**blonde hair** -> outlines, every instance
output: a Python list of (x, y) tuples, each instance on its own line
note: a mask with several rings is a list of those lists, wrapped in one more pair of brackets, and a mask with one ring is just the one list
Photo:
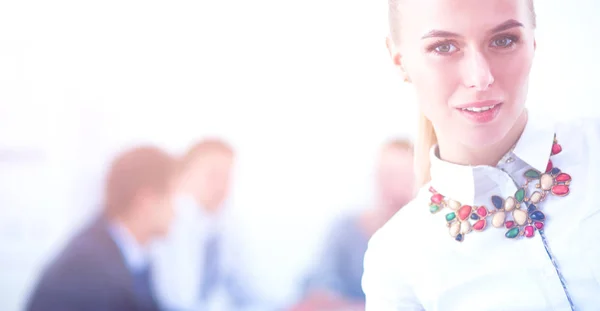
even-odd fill
[(437, 142), (437, 137), (432, 122), (420, 111), (419, 116), (416, 141), (414, 150), (415, 172), (416, 183), (418, 187), (421, 187), (429, 182), (431, 178), (430, 173), (430, 150)]
[[(417, 186), (421, 187), (426, 184), (431, 180), (430, 169), (430, 150), (438, 142), (436, 133), (432, 123), (421, 111), (419, 115), (417, 134), (414, 150), (415, 172)], [(399, 8), (401, 0), (388, 0), (388, 16), (390, 31), (390, 38), (394, 44), (398, 44), (399, 40), (400, 8)], [(532, 18), (532, 27), (536, 29), (536, 17), (533, 0), (528, 0), (528, 5)]]

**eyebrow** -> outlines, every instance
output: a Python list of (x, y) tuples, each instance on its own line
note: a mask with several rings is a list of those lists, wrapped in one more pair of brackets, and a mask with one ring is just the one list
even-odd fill
[[(504, 31), (512, 28), (519, 27), (523, 27), (523, 24), (513, 19), (509, 19), (490, 30), (489, 33), (492, 34)], [(422, 37), (422, 39), (433, 38), (438, 37), (442, 38), (455, 37), (463, 37), (462, 35), (455, 33), (447, 31), (439, 30), (431, 30)]]

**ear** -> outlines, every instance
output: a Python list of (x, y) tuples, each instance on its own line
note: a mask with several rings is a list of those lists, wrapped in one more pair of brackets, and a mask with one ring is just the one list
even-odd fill
[(395, 45), (392, 39), (388, 36), (387, 38), (386, 36), (386, 45), (394, 66), (398, 69), (402, 77), (405, 82), (409, 82), (410, 80), (408, 75), (402, 63), (402, 57)]

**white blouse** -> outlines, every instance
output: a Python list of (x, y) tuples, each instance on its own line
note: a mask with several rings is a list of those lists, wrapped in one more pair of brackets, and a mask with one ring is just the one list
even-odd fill
[[(432, 151), (431, 184), (422, 188), (415, 199), (401, 210), (381, 229), (372, 237), (365, 258), (365, 269), (363, 280), (367, 311), (410, 310), (509, 310), (513, 311), (560, 310), (600, 310), (600, 120), (584, 120), (568, 123), (559, 123), (530, 114), (528, 124), (516, 147), (504, 157), (497, 167), (483, 166), (461, 166), (442, 161)], [(486, 217), (486, 227), (481, 231), (472, 231), (455, 238), (460, 228), (448, 225), (447, 215), (453, 211), (448, 204), (435, 214), (430, 211), (434, 193), (430, 192), (430, 186), (446, 200), (450, 199), (476, 208), (464, 215), (455, 216), (450, 223), (456, 222), (459, 217), (477, 213), (477, 207), (484, 206), (490, 212), (502, 211), (505, 205), (495, 207), (491, 196), (513, 197), (526, 180), (524, 173), (533, 168), (530, 174), (546, 171), (552, 148), (559, 152), (551, 157), (555, 178), (559, 168), (564, 174), (561, 180), (572, 179), (568, 186), (570, 193), (563, 197), (549, 194), (536, 208), (546, 216), (542, 230), (529, 228), (526, 237), (522, 226), (520, 235), (512, 239), (505, 236), (509, 230), (504, 226), (497, 228), (492, 225), (493, 216)], [(534, 193), (537, 180), (529, 184), (527, 197)], [(467, 226), (476, 224), (478, 216), (470, 216)], [(513, 212), (505, 212), (506, 220), (513, 220)], [(528, 203), (523, 203), (521, 208), (526, 214)], [(555, 191), (564, 191), (566, 187), (557, 187)], [(560, 147), (554, 145), (554, 134)], [(502, 200), (496, 204), (507, 204)]]

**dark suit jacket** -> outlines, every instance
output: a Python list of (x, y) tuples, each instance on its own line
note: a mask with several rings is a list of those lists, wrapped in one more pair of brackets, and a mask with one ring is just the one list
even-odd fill
[(144, 307), (141, 303), (137, 301), (133, 292), (133, 278), (126, 266), (125, 260), (120, 250), (108, 232), (107, 222), (104, 218), (100, 217), (74, 237), (60, 254), (44, 271), (28, 302), (26, 310), (33, 311), (159, 311), (156, 302), (152, 301), (149, 306)]

